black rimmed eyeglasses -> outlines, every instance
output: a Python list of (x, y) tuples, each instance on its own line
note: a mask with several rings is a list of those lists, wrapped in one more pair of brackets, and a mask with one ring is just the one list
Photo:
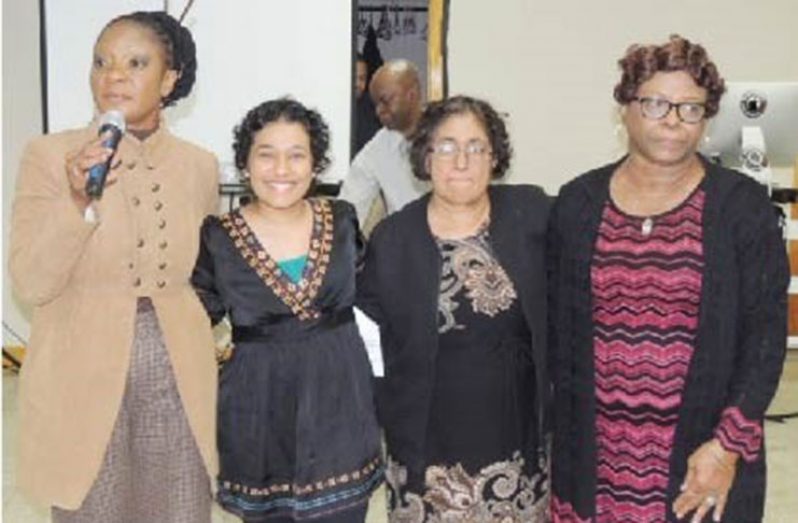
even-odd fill
[(635, 97), (632, 101), (637, 101), (640, 105), (642, 115), (647, 118), (657, 120), (665, 118), (675, 107), (678, 118), (683, 122), (690, 124), (695, 124), (703, 120), (706, 113), (706, 104), (699, 102), (685, 102), (675, 103), (663, 98), (649, 97)]

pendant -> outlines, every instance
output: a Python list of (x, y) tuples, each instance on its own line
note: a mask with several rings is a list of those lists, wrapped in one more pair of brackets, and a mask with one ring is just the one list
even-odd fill
[(641, 226), (641, 233), (645, 236), (649, 236), (652, 231), (654, 223), (652, 218), (651, 217), (647, 217), (642, 221)]

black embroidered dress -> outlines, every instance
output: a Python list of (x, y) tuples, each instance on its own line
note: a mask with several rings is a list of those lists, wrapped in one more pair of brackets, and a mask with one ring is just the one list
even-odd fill
[(536, 397), (533, 364), (529, 350), (531, 334), (523, 315), (513, 283), (495, 258), (490, 245), (488, 232), (486, 227), (475, 236), (459, 240), (436, 240), (442, 259), (438, 305), (438, 346), (435, 382), (432, 394), (426, 440), (426, 475), (423, 491), (406, 485), (407, 471), (402, 463), (389, 458), (387, 477), (390, 494), (390, 522), (395, 523), (425, 523), (456, 521), (465, 523), (514, 522), (544, 522), (548, 511), (547, 459), (536, 439), (528, 437), (535, 433)]
[(233, 327), (234, 352), (221, 370), (218, 403), (218, 444), (220, 463), (218, 502), (226, 509), (250, 521), (270, 521), (277, 516), (299, 520), (334, 515), (366, 503), (382, 478), (379, 433), (374, 413), (370, 367), (351, 312), (355, 295), (355, 266), (360, 252), (355, 212), (347, 203), (313, 199), (314, 228), (303, 276), (296, 285), (266, 253), (238, 210), (220, 217), (207, 217), (202, 227), (200, 252), (192, 281), (214, 324), (227, 315)]

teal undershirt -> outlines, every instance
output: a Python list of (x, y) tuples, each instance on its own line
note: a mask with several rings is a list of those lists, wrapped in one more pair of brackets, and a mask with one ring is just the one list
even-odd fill
[(302, 276), (307, 260), (307, 255), (302, 255), (297, 257), (282, 260), (277, 262), (279, 267), (288, 277), (292, 282), (297, 283), (301, 280)]

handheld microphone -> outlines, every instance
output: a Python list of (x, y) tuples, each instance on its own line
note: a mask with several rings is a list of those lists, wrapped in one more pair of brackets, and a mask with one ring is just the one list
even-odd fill
[[(109, 110), (101, 116), (98, 135), (102, 135), (111, 130), (111, 136), (102, 143), (103, 146), (112, 149), (115, 153), (122, 136), (125, 131), (126, 126), (123, 113), (118, 110)], [(99, 199), (102, 195), (113, 155), (113, 153), (106, 161), (90, 167), (85, 189), (87, 196), (92, 199)]]

